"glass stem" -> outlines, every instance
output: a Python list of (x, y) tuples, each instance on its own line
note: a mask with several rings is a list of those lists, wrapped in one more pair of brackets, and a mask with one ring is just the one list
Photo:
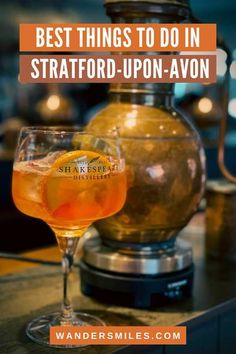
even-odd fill
[(72, 305), (72, 297), (71, 292), (72, 284), (71, 280), (73, 267), (74, 255), (79, 241), (79, 237), (68, 237), (58, 236), (57, 239), (59, 247), (63, 255), (62, 258), (62, 262), (63, 284), (63, 294), (62, 311), (60, 321), (60, 325), (71, 325), (75, 324), (75, 318)]
[(71, 294), (69, 294), (69, 286), (68, 281), (72, 271), (73, 262), (73, 258), (74, 258), (72, 254), (64, 253), (62, 260), (63, 283), (63, 300), (62, 307), (61, 324), (72, 324), (73, 320), (73, 310), (71, 300)]

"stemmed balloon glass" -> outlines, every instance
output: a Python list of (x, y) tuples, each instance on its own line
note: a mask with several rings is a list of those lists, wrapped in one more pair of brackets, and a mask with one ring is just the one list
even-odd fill
[(126, 194), (126, 181), (125, 166), (120, 146), (119, 137), (116, 130), (100, 135), (79, 129), (56, 127), (26, 127), (21, 130), (15, 157), (13, 171), (12, 192), (15, 205), (20, 211), (30, 216), (44, 220), (54, 232), (62, 255), (63, 285), (63, 300), (61, 312), (44, 315), (32, 321), (27, 327), (27, 335), (37, 343), (49, 345), (49, 326), (82, 325), (101, 325), (105, 324), (98, 318), (87, 314), (73, 311), (68, 288), (68, 277), (72, 270), (74, 255), (80, 238), (91, 224), (95, 221), (112, 215), (120, 210), (125, 202)]

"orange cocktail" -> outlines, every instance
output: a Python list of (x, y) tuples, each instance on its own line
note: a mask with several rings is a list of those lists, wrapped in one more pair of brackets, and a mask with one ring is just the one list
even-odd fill
[(122, 161), (91, 151), (78, 150), (64, 153), (56, 152), (42, 159), (18, 162), (14, 163), (13, 178), (13, 197), (17, 208), (27, 215), (42, 219), (46, 222), (53, 228), (57, 235), (81, 236), (81, 233), (94, 221), (109, 216), (120, 210), (124, 203), (126, 194), (126, 178), (124, 168)]
[[(119, 134), (116, 128), (102, 135), (82, 129), (66, 127), (26, 127), (21, 130), (15, 157), (13, 170), (12, 193), (16, 207), (25, 214), (44, 220), (54, 231), (62, 256), (63, 288), (63, 299), (61, 312), (48, 313), (31, 321), (26, 328), (26, 332), (29, 338), (38, 343), (50, 346), (50, 327), (55, 326), (100, 326), (105, 324), (100, 318), (93, 315), (74, 311), (71, 302), (71, 297), (68, 285), (68, 280), (72, 271), (74, 257), (80, 238), (94, 221), (113, 215), (124, 206), (126, 195), (126, 175)], [(73, 346), (79, 347), (79, 343)]]

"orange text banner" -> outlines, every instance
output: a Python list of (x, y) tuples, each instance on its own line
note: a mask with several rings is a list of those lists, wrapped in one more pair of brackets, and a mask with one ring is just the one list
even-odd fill
[(158, 345), (186, 345), (186, 327), (182, 326), (161, 327), (149, 326), (107, 326), (103, 327), (91, 326), (58, 326), (50, 328), (50, 344), (57, 345), (71, 345), (75, 344), (88, 345), (145, 345), (151, 344)]
[(132, 55), (95, 55), (91, 56), (85, 55), (51, 55), (20, 55), (20, 83), (72, 83), (81, 82), (102, 83), (109, 82), (118, 83), (125, 82), (130, 83), (141, 82), (158, 82), (162, 83), (169, 82), (192, 82), (213, 83), (216, 79), (216, 59), (215, 55), (164, 55), (160, 56), (150, 55), (147, 56), (143, 55), (136, 56)]
[(83, 51), (110, 52), (130, 52), (171, 51), (175, 52), (180, 51), (216, 51), (216, 24), (20, 24), (20, 51), (25, 52), (79, 52)]

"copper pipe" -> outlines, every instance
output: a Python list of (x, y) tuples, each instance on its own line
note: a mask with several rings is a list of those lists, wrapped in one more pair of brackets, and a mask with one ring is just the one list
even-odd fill
[[(218, 143), (218, 165), (224, 177), (232, 183), (236, 184), (236, 176), (232, 175), (228, 169), (225, 164), (225, 137), (227, 129), (228, 107), (229, 98), (230, 78), (230, 72), (229, 70), (231, 62), (231, 54), (229, 49), (223, 40), (223, 39), (217, 36), (217, 47), (223, 49), (227, 54), (226, 65), (227, 63), (227, 70), (225, 74), (225, 78), (222, 91), (223, 99), (223, 115), (221, 119), (220, 124)], [(190, 21), (193, 23), (202, 23), (190, 12)]]

